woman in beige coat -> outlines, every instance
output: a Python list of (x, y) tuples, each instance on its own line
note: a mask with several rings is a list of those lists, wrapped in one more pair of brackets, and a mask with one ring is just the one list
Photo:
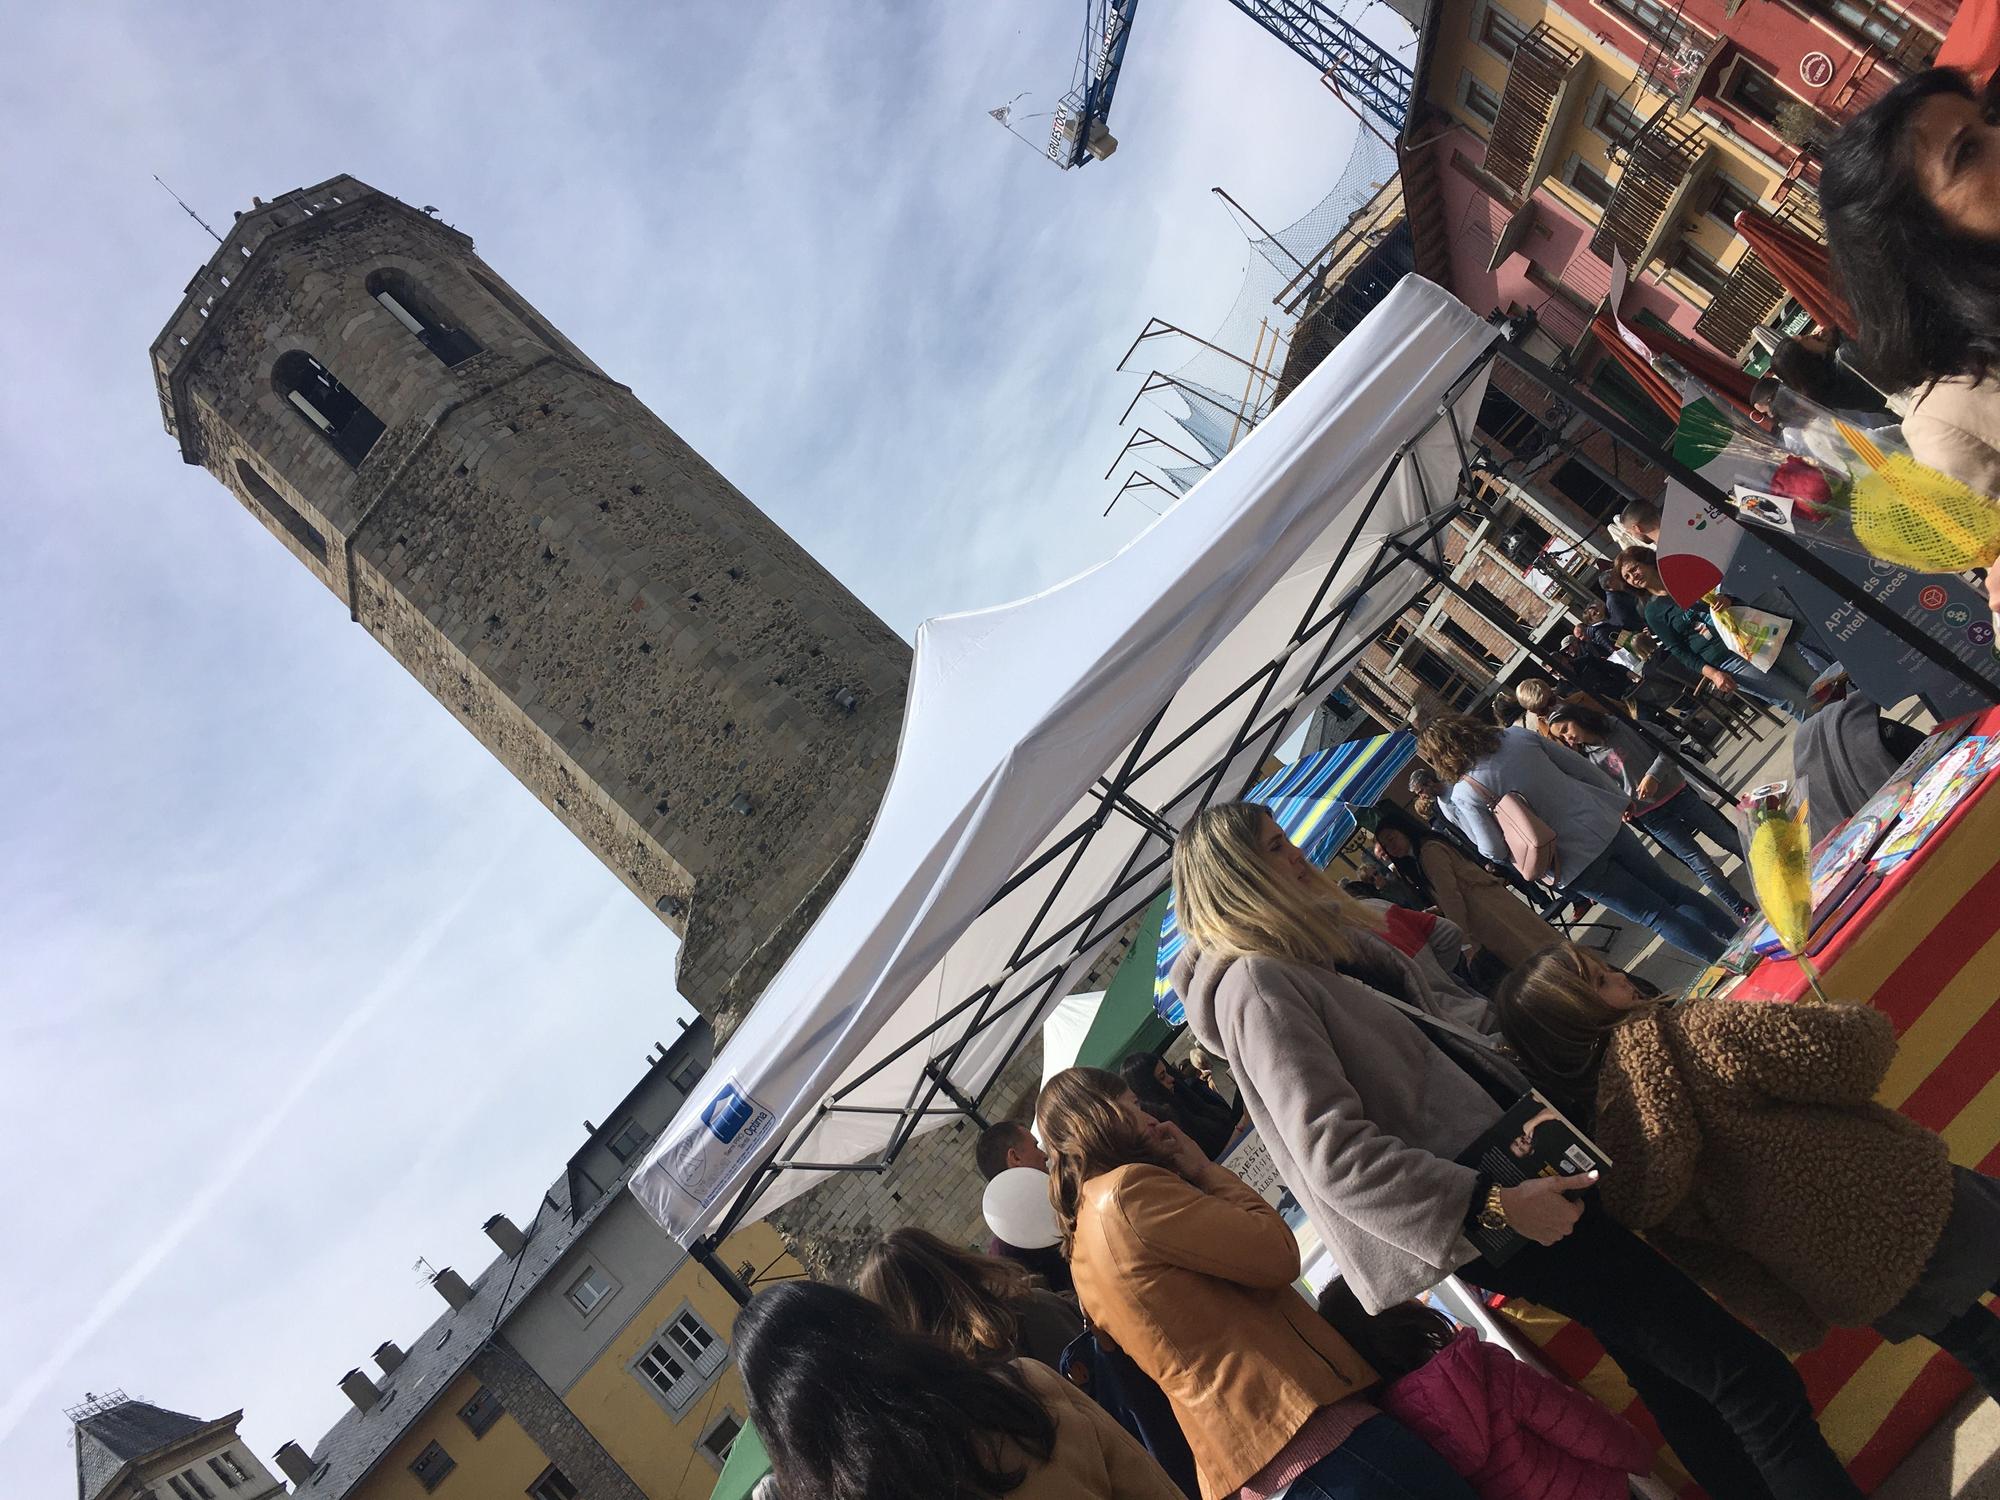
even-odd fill
[[(1867, 374), (1888, 389), (1908, 389), (1915, 398), (1902, 430), (1914, 458), (1989, 495), (2000, 496), (2000, 129), (1988, 98), (1960, 71), (1939, 67), (1917, 74), (1894, 87), (1844, 128), (1827, 152), (1820, 187), (1834, 269), (1859, 324), (1859, 342)], [(1988, 599), (2000, 611), (2000, 569), (1988, 569)]]
[(738, 1317), (732, 1334), (752, 1423), (770, 1454), (777, 1489), (785, 1500), (1183, 1500), (1179, 1490), (1116, 1420), (1061, 1377), (1038, 1362), (974, 1363), (932, 1339), (898, 1330), (881, 1307), (850, 1291), (820, 1283), (793, 1280), (758, 1293)]
[(1953, 1165), (1938, 1135), (1873, 1100), (1897, 1047), (1888, 1017), (1864, 1005), (1703, 1000), (1668, 1006), (1587, 951), (1566, 943), (1529, 962), (1503, 986), (1498, 1006), (1503, 1031), (1545, 1094), (1586, 1127), (1613, 1161), (1600, 1189), (1607, 1209), (1702, 1281), (1724, 1304), (1776, 1342), (1795, 1351), (1817, 1346), (1831, 1326), (1870, 1326), (1894, 1341), (1921, 1335), (1944, 1347), (2000, 1398), (2000, 1323), (1979, 1301), (2000, 1279), (2000, 1182)]

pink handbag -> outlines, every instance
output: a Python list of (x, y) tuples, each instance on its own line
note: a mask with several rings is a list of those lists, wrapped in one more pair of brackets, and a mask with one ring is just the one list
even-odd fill
[(1528, 880), (1554, 885), (1557, 877), (1558, 854), (1555, 831), (1538, 816), (1524, 797), (1517, 793), (1510, 793), (1496, 800), (1490, 791), (1477, 781), (1468, 776), (1460, 779), (1484, 800), (1498, 823), (1515, 868)]

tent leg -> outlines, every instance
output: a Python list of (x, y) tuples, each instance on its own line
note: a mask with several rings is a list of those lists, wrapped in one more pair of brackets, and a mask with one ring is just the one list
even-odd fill
[(714, 1236), (704, 1235), (689, 1246), (689, 1255), (714, 1277), (720, 1287), (740, 1306), (747, 1305), (751, 1298), (750, 1289), (718, 1253), (719, 1243)]

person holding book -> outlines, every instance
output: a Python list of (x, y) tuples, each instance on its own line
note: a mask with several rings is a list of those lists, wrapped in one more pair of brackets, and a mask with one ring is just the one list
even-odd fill
[(1051, 1194), (1085, 1315), (1165, 1391), (1194, 1456), (1203, 1500), (1413, 1500), (1477, 1500), (1436, 1453), (1359, 1395), (1376, 1380), (1375, 1373), (1292, 1286), (1302, 1270), (1297, 1239), (1282, 1217), (1255, 1190), (1209, 1160), (1183, 1131), (1148, 1118), (1118, 1075), (1081, 1066), (1060, 1071), (1041, 1089), (1036, 1124), (1051, 1157)]
[(1684, 607), (1673, 600), (1661, 576), (1654, 548), (1634, 545), (1620, 551), (1617, 566), (1629, 587), (1645, 596), (1644, 613), (1648, 629), (1670, 656), (1721, 695), (1739, 694), (1802, 722), (1813, 709), (1813, 685), (1818, 674), (1789, 638), (1769, 671), (1757, 667), (1726, 644), (1713, 625), (1707, 603)]
[[(1376, 1313), (1419, 1295), (1454, 1271), (1485, 1290), (1533, 1300), (1591, 1329), (1640, 1395), (1683, 1464), (1716, 1499), (1843, 1500), (1860, 1494), (1818, 1430), (1800, 1378), (1785, 1357), (1714, 1302), (1696, 1283), (1604, 1212), (1585, 1177), (1499, 1175), (1481, 1168), (1492, 1134), (1529, 1096), (1525, 1078), (1496, 1048), (1491, 1007), (1473, 998), (1435, 995), (1403, 957), (1350, 918), (1345, 900), (1260, 806), (1238, 802), (1204, 809), (1182, 831), (1173, 856), (1174, 901), (1187, 942), (1172, 977), (1197, 1040), (1228, 1055), (1261, 1140), (1367, 1310)], [(1506, 1246), (1482, 1252), (1474, 1233)]]
[(1318, 1298), (1319, 1313), (1373, 1365), (1385, 1384), (1375, 1397), (1381, 1406), (1429, 1442), (1484, 1500), (1629, 1500), (1629, 1478), (1653, 1468), (1653, 1448), (1632, 1425), (1583, 1392), (1529, 1366), (1500, 1345), (1482, 1340), (1472, 1328), (1457, 1328), (1434, 1308), (1415, 1300), (1369, 1315), (1344, 1279), (1336, 1278)]
[(1530, 961), (1503, 986), (1498, 1008), (1504, 1033), (1544, 1093), (1582, 1123), (1612, 1162), (1600, 1189), (1607, 1210), (1701, 1280), (1726, 1306), (1783, 1346), (1798, 1352), (1818, 1345), (1832, 1326), (1869, 1326), (1893, 1342), (1924, 1336), (1951, 1354), (2000, 1400), (2000, 1322), (1979, 1300), (2000, 1283), (2000, 1181), (1952, 1164), (1942, 1138), (1874, 1100), (1897, 1047), (1891, 1022), (1872, 1007), (1806, 1000), (1784, 1005), (1707, 998), (1669, 1006), (1593, 954), (1565, 943)]

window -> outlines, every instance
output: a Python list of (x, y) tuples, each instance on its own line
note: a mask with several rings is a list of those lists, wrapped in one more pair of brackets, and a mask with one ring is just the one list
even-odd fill
[(319, 530), (308, 521), (246, 460), (238, 459), (236, 468), (239, 480), (247, 494), (279, 528), (294, 540), (317, 561), (324, 563), (328, 555), (326, 540)]
[(1722, 97), (1744, 113), (1774, 127), (1778, 123), (1781, 106), (1792, 101), (1793, 97), (1769, 75), (1746, 62), (1740, 62), (1729, 78)]
[(211, 1469), (227, 1488), (236, 1488), (250, 1479), (250, 1474), (231, 1453), (225, 1452), (207, 1459)]
[(1550, 486), (1594, 518), (1600, 518), (1622, 507), (1623, 497), (1617, 489), (1580, 460), (1570, 459), (1555, 469), (1550, 478)]
[(189, 1483), (187, 1475), (172, 1475), (167, 1482), (178, 1500), (199, 1500), (197, 1493)]
[(1480, 640), (1461, 622), (1447, 615), (1440, 618), (1438, 623), (1441, 634), (1464, 653), (1470, 661), (1490, 668), (1500, 664), (1501, 659), (1490, 646)]
[(184, 1481), (197, 1500), (213, 1500), (213, 1492), (209, 1489), (196, 1470), (191, 1469), (176, 1477), (176, 1483)]
[(385, 429), (381, 421), (322, 364), (298, 349), (281, 356), (272, 372), (277, 391), (350, 467), (358, 467)]
[(1629, 146), (1644, 126), (1644, 118), (1621, 97), (1612, 95), (1607, 90), (1593, 109), (1588, 127), (1617, 146)]
[(1729, 274), (1714, 259), (1691, 244), (1683, 244), (1674, 256), (1670, 264), (1672, 269), (1713, 297), (1719, 295), (1729, 280)]
[(476, 1438), (483, 1436), (502, 1415), (504, 1408), (499, 1398), (487, 1387), (481, 1386), (460, 1410), (459, 1415)]
[(679, 1413), (705, 1386), (726, 1360), (727, 1349), (691, 1309), (678, 1313), (632, 1367), (673, 1412)]
[(451, 319), (424, 289), (405, 272), (390, 267), (371, 273), (366, 284), (367, 293), (447, 366), (454, 366), (481, 351), (480, 346)]
[(1528, 456), (1540, 450), (1547, 438), (1547, 431), (1535, 417), (1511, 397), (1494, 385), (1489, 385), (1476, 417), (1476, 427), (1493, 441), (1517, 456)]
[[(1805, 0), (1806, 8), (1844, 28), (1867, 43), (1895, 57), (1917, 29), (1900, 5), (1881, 0)], [(1934, 46), (1926, 49), (1927, 55), (1905, 59), (1920, 65), (1928, 62), (1936, 50)]]
[(608, 1144), (608, 1149), (622, 1163), (627, 1162), (646, 1145), (649, 1137), (634, 1121), (627, 1121)]
[(526, 1491), (532, 1500), (575, 1500), (579, 1489), (558, 1469), (551, 1464)]
[(1601, 210), (1608, 207), (1614, 190), (1607, 177), (1587, 165), (1579, 157), (1572, 157), (1564, 174), (1564, 181), (1583, 198)]
[(427, 1492), (434, 1491), (455, 1466), (455, 1462), (438, 1442), (432, 1440), (409, 1466), (409, 1472), (417, 1478)]
[(698, 1442), (699, 1449), (720, 1469), (726, 1461), (730, 1450), (742, 1429), (742, 1422), (733, 1411), (726, 1411), (714, 1420)]
[(613, 1287), (608, 1277), (599, 1268), (593, 1267), (584, 1272), (570, 1287), (566, 1295), (580, 1313), (587, 1315), (612, 1293)]
[(1660, 3), (1656, 0), (1598, 0), (1605, 9), (1624, 20), (1648, 39), (1672, 35), (1679, 18), (1679, 7)]
[(1758, 195), (1725, 173), (1717, 171), (1709, 184), (1705, 213), (1733, 229), (1737, 214), (1757, 209), (1759, 205)]
[(704, 1068), (699, 1062), (691, 1060), (683, 1065), (672, 1077), (672, 1084), (686, 1094), (691, 1094), (699, 1083), (704, 1073)]
[(1488, 3), (1480, 24), (1479, 41), (1507, 61), (1512, 61), (1518, 46), (1525, 40), (1528, 28), (1497, 5)]
[(1462, 102), (1466, 111), (1490, 130), (1497, 122), (1501, 105), (1501, 98), (1468, 72), (1462, 78)]

